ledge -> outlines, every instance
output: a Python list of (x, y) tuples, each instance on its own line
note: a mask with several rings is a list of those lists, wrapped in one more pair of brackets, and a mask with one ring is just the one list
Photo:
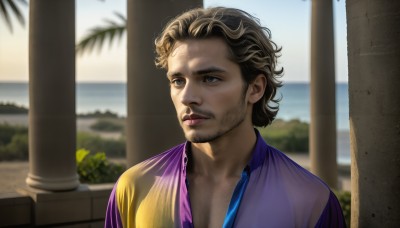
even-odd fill
[(17, 193), (0, 194), (0, 212), (1, 216), (0, 223), (0, 227), (9, 226), (39, 226), (43, 225), (60, 226), (68, 224), (74, 227), (80, 227), (85, 224), (90, 224), (95, 227), (102, 227), (107, 205), (108, 199), (114, 184), (101, 184), (99, 185), (80, 185), (76, 190), (70, 191), (63, 191), (57, 192), (45, 191), (27, 187), (17, 189)]

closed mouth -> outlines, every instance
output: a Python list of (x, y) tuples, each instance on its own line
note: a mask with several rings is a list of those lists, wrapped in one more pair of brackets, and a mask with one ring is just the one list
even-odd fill
[(182, 121), (191, 120), (205, 119), (209, 119), (208, 117), (201, 115), (193, 113), (194, 114), (187, 114), (183, 116)]

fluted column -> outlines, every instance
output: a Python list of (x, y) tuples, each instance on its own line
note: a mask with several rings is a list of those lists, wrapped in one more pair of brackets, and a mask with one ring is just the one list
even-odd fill
[(156, 68), (154, 63), (155, 55), (154, 40), (168, 21), (179, 13), (194, 7), (202, 6), (202, 0), (165, 0), (161, 1), (155, 0), (128, 0), (128, 27), (128, 69), (127, 92), (128, 96), (127, 135), (127, 157), (129, 165), (133, 165), (174, 145), (183, 142), (183, 136), (182, 131), (178, 124), (175, 110), (171, 101), (169, 93), (169, 88), (165, 71)]
[(346, 0), (347, 18), (348, 59), (349, 65), (349, 99), (351, 154), (351, 186), (352, 190), (351, 215), (351, 227), (399, 227), (400, 219), (400, 79), (400, 0), (372, 0), (366, 1)]
[(45, 190), (68, 190), (76, 188), (79, 184), (79, 180), (76, 170), (75, 158), (76, 136), (75, 107), (75, 0), (30, 0), (29, 44), (29, 99), (30, 103), (29, 118), (29, 162), (30, 168), (26, 183), (32, 187)]
[(336, 188), (337, 184), (336, 132), (335, 87), (334, 43), (333, 22), (333, 17), (332, 0), (312, 0), (311, 35), (311, 78), (310, 82), (311, 100), (310, 146), (311, 171), (320, 177), (332, 188)]

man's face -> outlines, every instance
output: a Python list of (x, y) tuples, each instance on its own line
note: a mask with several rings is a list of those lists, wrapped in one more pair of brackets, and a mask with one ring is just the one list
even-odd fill
[(223, 40), (215, 38), (195, 40), (186, 40), (176, 43), (173, 50), (168, 59), (168, 78), (170, 82), (170, 89), (171, 97), (177, 112), (178, 119), (183, 130), (187, 140), (196, 143), (210, 142), (238, 128), (244, 124), (251, 124), (251, 115), (248, 115), (249, 107), (244, 90), (244, 82), (242, 78), (239, 65), (233, 62), (228, 58), (229, 54), (227, 46)]

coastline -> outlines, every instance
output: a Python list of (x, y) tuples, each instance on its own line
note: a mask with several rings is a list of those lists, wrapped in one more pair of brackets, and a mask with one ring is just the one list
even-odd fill
[[(338, 163), (345, 165), (350, 165), (350, 134), (349, 130), (339, 129), (337, 132), (337, 143)], [(121, 136), (121, 132), (101, 132), (90, 129), (90, 126), (96, 122), (98, 118), (90, 117), (91, 118), (85, 117), (77, 117), (76, 122), (76, 127), (78, 132), (85, 132), (95, 134), (101, 137), (106, 138), (110, 138), (117, 139)], [(29, 125), (28, 114), (0, 114), (0, 123), (7, 123), (11, 125), (17, 125), (26, 127)]]
[[(0, 194), (11, 193), (15, 192), (16, 189), (25, 186), (25, 180), (29, 171), (29, 161), (7, 161), (5, 162), (0, 162)], [(93, 133), (105, 138), (116, 138), (120, 137), (121, 133), (106, 133), (94, 131), (90, 129), (90, 126), (96, 122), (98, 118), (87, 118), (77, 117), (76, 126), (77, 124), (77, 131)], [(350, 191), (350, 162), (341, 163), (340, 160), (338, 165), (339, 189)], [(29, 122), (28, 115), (24, 114), (0, 114), (0, 123), (7, 123), (11, 125), (28, 126)], [(350, 150), (349, 131), (344, 130), (340, 130), (337, 132), (338, 146), (338, 153), (343, 153), (339, 150), (347, 149)], [(309, 170), (310, 164), (309, 154), (287, 154), (290, 158), (305, 168)], [(345, 151), (344, 153), (348, 153), (350, 151)], [(122, 162), (120, 158), (118, 162)]]
[[(104, 138), (113, 138), (115, 139), (120, 137), (122, 133), (116, 132), (101, 132), (90, 129), (90, 126), (94, 124), (97, 120), (99, 118), (91, 117), (77, 117), (76, 122), (77, 131), (80, 132), (86, 132), (95, 134), (100, 136)], [(28, 127), (29, 123), (29, 119), (27, 114), (0, 114), (0, 124), (5, 123), (10, 124), (8, 125), (19, 126)]]

